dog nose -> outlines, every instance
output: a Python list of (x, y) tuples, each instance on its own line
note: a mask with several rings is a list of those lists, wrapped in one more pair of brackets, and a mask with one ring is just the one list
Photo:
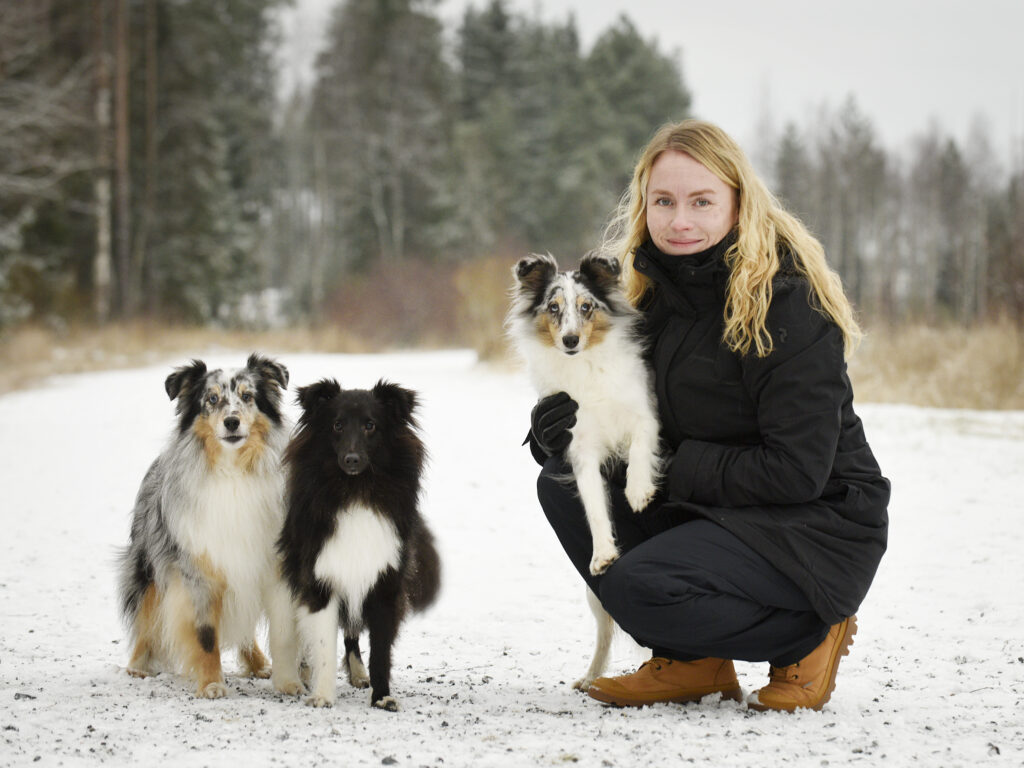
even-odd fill
[(227, 430), (232, 432), (238, 429), (240, 422), (240, 418), (233, 416), (229, 416), (224, 419), (224, 425)]
[(565, 335), (562, 339), (564, 346), (569, 349), (573, 349), (576, 348), (579, 342), (579, 335)]
[(362, 463), (362, 459), (359, 453), (349, 452), (343, 458), (343, 465), (346, 470), (352, 470), (359, 469)]

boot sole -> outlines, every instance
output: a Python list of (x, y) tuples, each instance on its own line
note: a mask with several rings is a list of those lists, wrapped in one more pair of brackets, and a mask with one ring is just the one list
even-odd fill
[(835, 653), (831, 661), (828, 680), (824, 694), (818, 702), (811, 706), (802, 706), (798, 704), (779, 706), (770, 706), (759, 703), (747, 702), (748, 708), (757, 711), (766, 711), (770, 710), (777, 711), (792, 712), (798, 709), (809, 709), (813, 711), (820, 711), (829, 700), (836, 686), (836, 679), (841, 656), (848, 656), (858, 628), (855, 616), (851, 616), (846, 623), (842, 636), (837, 640)]
[(656, 704), (669, 703), (681, 704), (698, 702), (705, 697), (720, 693), (723, 701), (728, 700), (739, 702), (743, 701), (743, 693), (738, 683), (735, 687), (710, 690), (705, 692), (688, 694), (683, 696), (644, 700), (632, 700), (623, 698), (594, 687), (588, 689), (587, 694), (596, 700), (615, 707), (628, 707), (639, 708)]

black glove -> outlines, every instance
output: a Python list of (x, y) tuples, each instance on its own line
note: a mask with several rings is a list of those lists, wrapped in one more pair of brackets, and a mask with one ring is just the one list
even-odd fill
[(576, 424), (576, 413), (579, 406), (566, 392), (560, 392), (540, 399), (531, 412), (531, 426), (530, 435), (538, 447), (549, 456), (564, 451), (572, 439), (570, 428)]

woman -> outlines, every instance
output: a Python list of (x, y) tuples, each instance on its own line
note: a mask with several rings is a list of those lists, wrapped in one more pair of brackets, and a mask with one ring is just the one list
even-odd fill
[(752, 709), (820, 709), (831, 696), (840, 657), (847, 653), (857, 627), (854, 614), (867, 591), (886, 546), (889, 483), (881, 474), (854, 410), (845, 359), (861, 335), (837, 275), (828, 268), (821, 245), (767, 190), (736, 143), (711, 123), (689, 120), (661, 128), (644, 151), (602, 248), (620, 259), (629, 298), (644, 314), (649, 359), (653, 370), (665, 453), (664, 489), (644, 513), (632, 513), (613, 477), (610, 484), (617, 539), (623, 554), (601, 577), (589, 575), (590, 539), (578, 497), (556, 478), (566, 471), (561, 453), (570, 440), (575, 404), (563, 393), (540, 400), (531, 417), (531, 447), (544, 467), (538, 482), (539, 501), (570, 559), (616, 622), (654, 655), (633, 674), (595, 680), (588, 694), (607, 703), (637, 706), (664, 701), (692, 701), (714, 692), (735, 700), (741, 695), (732, 660), (770, 661), (769, 682), (747, 698)]

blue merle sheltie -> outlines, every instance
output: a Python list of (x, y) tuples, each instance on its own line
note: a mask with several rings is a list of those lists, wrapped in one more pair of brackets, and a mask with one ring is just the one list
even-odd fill
[[(284, 482), (281, 462), (290, 427), (281, 411), (281, 392), (288, 382), (287, 368), (275, 361), (253, 353), (241, 370), (211, 370), (199, 359), (177, 369), (165, 379), (166, 394), (176, 403), (177, 423), (166, 446), (144, 477), (135, 503), (129, 544), (120, 557), (120, 599), (133, 646), (127, 672), (140, 677), (166, 670), (186, 673), (195, 683), (198, 697), (217, 698), (227, 695), (221, 664), (221, 650), (236, 646), (243, 669), (250, 676), (271, 677), (276, 690), (293, 695), (301, 693), (295, 613), (274, 546), (284, 519)], [(259, 619), (267, 613), (273, 671), (254, 638)]]
[[(651, 376), (644, 359), (638, 330), (641, 314), (625, 299), (618, 261), (588, 253), (574, 271), (560, 271), (551, 255), (534, 255), (521, 259), (513, 269), (515, 284), (506, 325), (513, 344), (525, 362), (534, 387), (540, 397), (566, 391), (579, 405), (566, 454), (592, 536), (593, 550), (589, 571), (594, 575), (601, 574), (619, 557), (602, 470), (608, 462), (627, 461), (625, 495), (634, 512), (643, 510), (654, 497), (659, 476), (659, 426)], [(605, 666), (613, 624), (589, 589), (588, 600), (598, 622), (598, 647), (588, 673), (574, 684), (585, 690)]]
[[(313, 678), (307, 704), (318, 707), (334, 705), (339, 626), (344, 636), (344, 660), (350, 684), (359, 688), (371, 687), (370, 705), (393, 712), (399, 707), (390, 693), (391, 649), (407, 609), (422, 610), (434, 601), (440, 584), (440, 564), (432, 536), (420, 514), (418, 504), (425, 452), (414, 413), (417, 405), (416, 393), (382, 380), (369, 390), (342, 389), (336, 380), (326, 379), (297, 390), (302, 413), (284, 458), (287, 474), (287, 516), (278, 544), (284, 572), (298, 606), (299, 629)], [(369, 674), (362, 664), (358, 636), (365, 627), (369, 633)]]

